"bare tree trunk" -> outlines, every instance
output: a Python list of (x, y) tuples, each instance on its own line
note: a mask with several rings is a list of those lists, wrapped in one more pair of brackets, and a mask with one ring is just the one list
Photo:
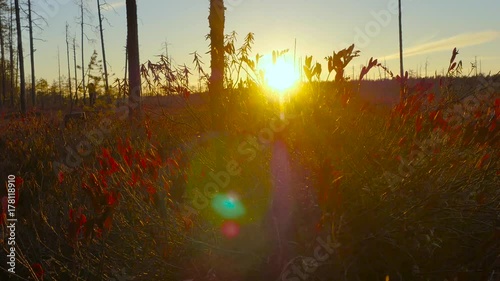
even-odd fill
[(403, 48), (402, 29), (402, 17), (401, 0), (398, 0), (399, 8), (399, 41), (400, 61), (400, 75), (401, 79), (400, 92), (400, 98), (403, 99), (404, 97), (405, 88), (405, 84), (403, 79), (404, 75), (403, 58)]
[(5, 61), (4, 38), (2, 14), (0, 12), (0, 38), (1, 58), (1, 72), (2, 94), (0, 105), (4, 105), (6, 100), (6, 76)]
[(101, 44), (102, 51), (103, 57), (104, 74), (105, 84), (105, 94), (109, 96), (109, 85), (108, 76), (107, 65), (105, 47), (104, 37), (103, 33), (103, 29), (101, 11), (101, 7), (100, 0), (97, 0), (98, 11), (99, 23), (100, 30)]
[(12, 0), (11, 0), (10, 5), (10, 31), (9, 35), (10, 39), (9, 41), (10, 55), (10, 103), (12, 108), (14, 105), (14, 91), (15, 93), (14, 79), (15, 75), (14, 74), (14, 48), (13, 27), (14, 23), (13, 16), (13, 4)]
[(137, 7), (136, 0), (126, 0), (127, 20), (127, 46), (129, 77), (129, 117), (137, 119), (141, 118), (141, 106), (140, 102), (141, 94), (141, 81), (140, 70), (139, 47), (138, 36), (137, 13)]
[(75, 79), (75, 105), (78, 106), (78, 86), (77, 69), (76, 51), (76, 40), (77, 39), (73, 38), (73, 55), (74, 61)]
[(85, 67), (84, 44), (84, 13), (83, 0), (81, 0), (80, 4), (81, 12), (81, 63), (82, 81), (83, 101), (84, 106), (85, 104), (86, 98), (86, 94), (85, 75)]
[(29, 30), (30, 44), (31, 74), (31, 84), (32, 82), (31, 92), (32, 106), (36, 106), (36, 84), (35, 69), (34, 48), (33, 32), (32, 11), (31, 0), (28, 0), (28, 12)]
[(61, 104), (63, 104), (63, 98), (62, 94), (61, 71), (60, 54), (60, 50), (58, 45), (58, 83), (59, 93)]
[[(128, 65), (128, 49), (127, 44), (126, 42), (125, 51), (126, 51), (125, 58), (125, 68), (123, 89), (123, 100), (125, 100), (127, 91), (127, 89), (125, 88), (127, 84), (126, 81), (127, 81)], [(128, 39), (127, 40), (128, 42)]]
[(21, 112), (23, 115), (26, 114), (26, 98), (25, 83), (25, 79), (23, 50), (22, 37), (21, 22), (20, 15), (19, 0), (15, 0), (16, 25), (17, 30), (18, 52), (19, 65), (20, 77), (20, 96)]
[(69, 89), (70, 105), (70, 109), (72, 112), (73, 106), (72, 87), (71, 83), (71, 79), (70, 54), (69, 46), (68, 33), (69, 26), (66, 22), (66, 41), (67, 53), (68, 71), (68, 85)]
[[(224, 120), (225, 116), (224, 109), (224, 97), (223, 93), (224, 71), (224, 36), (225, 14), (224, 0), (210, 0), (210, 11), (209, 16), (210, 38), (211, 42), (210, 46), (211, 62), (211, 74), (209, 84), (210, 106), (213, 130), (220, 133), (224, 130)], [(219, 145), (216, 154), (216, 164), (218, 168), (222, 168), (223, 164), (223, 149), (221, 145)]]

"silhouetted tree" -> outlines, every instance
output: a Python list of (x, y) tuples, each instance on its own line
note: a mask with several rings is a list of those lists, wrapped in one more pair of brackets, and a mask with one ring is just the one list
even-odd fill
[(35, 63), (34, 56), (34, 49), (33, 32), (33, 28), (32, 9), (31, 0), (28, 0), (28, 13), (29, 29), (30, 51), (31, 74), (31, 93), (32, 105), (35, 106), (36, 104), (36, 89), (35, 84), (36, 86), (35, 68), (34, 61)]
[(15, 0), (16, 25), (17, 29), (18, 54), (19, 63), (20, 81), (20, 98), (21, 110), (22, 114), (26, 114), (26, 101), (25, 82), (24, 61), (23, 52), (22, 35), (21, 22), (20, 15), (19, 0)]
[[(101, 41), (101, 45), (103, 57), (104, 76), (105, 82), (105, 92), (108, 96), (109, 92), (109, 85), (108, 76), (107, 65), (105, 47), (103, 29), (103, 18), (101, 14), (101, 9), (102, 5), (100, 4), (100, 0), (97, 0), (98, 15), (99, 23), (100, 35)], [(129, 1), (127, 1), (127, 8), (129, 7), (128, 5)], [(133, 1), (134, 3), (135, 8), (136, 6), (135, 1)]]
[(73, 108), (72, 86), (71, 81), (71, 74), (70, 57), (69, 40), (69, 36), (68, 32), (69, 30), (69, 26), (67, 22), (66, 24), (66, 43), (67, 55), (68, 73), (68, 85), (70, 101), (71, 112)]
[(0, 105), (4, 105), (6, 98), (6, 90), (7, 92), (6, 84), (5, 53), (5, 49), (4, 43), (5, 45), (4, 36), (4, 29), (3, 12), (6, 6), (6, 2), (4, 1), (0, 1), (0, 39), (1, 67), (0, 72), (2, 85), (0, 101)]
[(78, 105), (78, 82), (77, 71), (78, 65), (77, 67), (76, 50), (76, 40), (77, 39), (73, 38), (73, 54), (75, 79), (75, 104)]
[(138, 36), (137, 13), (137, 7), (136, 0), (126, 0), (127, 24), (127, 45), (129, 76), (129, 116), (132, 118), (139, 118), (141, 113), (140, 96), (141, 98), (141, 80), (140, 71), (139, 48)]
[(84, 48), (84, 44), (85, 30), (84, 32), (85, 16), (84, 1), (80, 0), (80, 18), (81, 38), (81, 72), (82, 76), (81, 87), (83, 92), (83, 96), (82, 100), (84, 105), (85, 105), (86, 99), (86, 94), (85, 73), (85, 63)]
[(402, 29), (402, 17), (401, 0), (398, 0), (399, 16), (399, 41), (400, 61), (400, 70), (401, 84), (400, 93), (401, 97), (403, 97), (405, 89), (405, 84), (403, 79), (404, 75), (403, 58), (403, 48)]
[(12, 108), (14, 105), (15, 79), (14, 70), (14, 29), (13, 4), (12, 0), (10, 2), (10, 15), (9, 36), (9, 49), (10, 63), (9, 67), (10, 73), (10, 102)]
[[(223, 0), (210, 0), (209, 21), (210, 32), (209, 36), (210, 40), (211, 68), (211, 75), (209, 81), (210, 106), (213, 130), (220, 133), (224, 128), (224, 120), (225, 116), (224, 111), (223, 89), (224, 75), (224, 56), (225, 58), (224, 41), (225, 9)], [(216, 164), (219, 169), (223, 166), (222, 159), (223, 148), (216, 150)]]

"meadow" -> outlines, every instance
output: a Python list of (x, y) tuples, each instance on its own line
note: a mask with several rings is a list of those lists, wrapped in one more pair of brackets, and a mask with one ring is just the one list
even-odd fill
[[(46, 97), (47, 108), (19, 116), (3, 112), (0, 122), (1, 176), (15, 175), (16, 256), (17, 260), (16, 274), (9, 273), (7, 263), (1, 262), (0, 280), (498, 280), (500, 272), (500, 200), (499, 129), (500, 105), (498, 75), (468, 77), (462, 73), (454, 49), (446, 76), (419, 79), (395, 76), (372, 58), (357, 77), (347, 77), (343, 72), (358, 55), (354, 46), (332, 53), (326, 64), (330, 79), (320, 81), (321, 65), (306, 57), (303, 67), (305, 81), (285, 90), (272, 88), (262, 80), (257, 69), (258, 59), (249, 59), (251, 39), (238, 48), (226, 49), (227, 78), (245, 74), (246, 80), (225, 78), (224, 122), (222, 131), (211, 130), (208, 92), (193, 90), (188, 81), (192, 74), (171, 65), (163, 56), (158, 63), (146, 62), (141, 69), (145, 85), (142, 118), (131, 121), (127, 116), (127, 102), (120, 93), (99, 97), (94, 106), (76, 104), (73, 110), (86, 112), (86, 119), (64, 122), (64, 114), (69, 110), (69, 100)], [(6, 254), (9, 249), (9, 195), (2, 193), (2, 244)], [(383, 82), (366, 81), (366, 74), (380, 68), (391, 77)], [(377, 99), (369, 93), (378, 87), (382, 89)], [(205, 73), (199, 63), (196, 72)], [(383, 103), (386, 96), (396, 97)]]

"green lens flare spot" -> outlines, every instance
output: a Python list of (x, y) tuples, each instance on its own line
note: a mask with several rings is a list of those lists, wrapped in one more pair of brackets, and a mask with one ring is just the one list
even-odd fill
[(243, 216), (246, 212), (245, 208), (238, 198), (236, 196), (223, 194), (217, 194), (212, 200), (212, 207), (218, 214), (224, 218), (229, 219), (234, 219)]

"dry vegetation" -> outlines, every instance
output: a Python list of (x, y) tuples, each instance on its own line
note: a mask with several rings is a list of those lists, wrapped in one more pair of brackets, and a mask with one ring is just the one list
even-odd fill
[[(500, 113), (499, 88), (483, 87), (483, 81), (493, 81), (499, 77), (474, 77), (470, 82), (479, 101), (474, 108), (458, 106), (466, 90), (455, 86), (463, 78), (452, 60), (448, 75), (435, 85), (426, 81), (408, 81), (395, 76), (392, 83), (405, 83), (407, 90), (403, 100), (392, 108), (364, 101), (359, 94), (359, 84), (338, 75), (331, 81), (318, 81), (318, 71), (310, 58), (305, 66), (309, 81), (296, 89), (284, 106), (286, 115), (292, 117), (286, 127), (275, 135), (272, 144), (262, 146), (251, 161), (245, 161), (238, 149), (242, 141), (259, 135), (277, 115), (279, 106), (254, 74), (242, 86), (227, 80), (227, 121), (224, 133), (215, 134), (208, 129), (209, 113), (204, 103), (190, 104), (190, 98), (200, 98), (190, 93), (187, 72), (163, 63), (144, 65), (142, 73), (152, 92), (181, 94), (183, 107), (174, 111), (155, 105), (154, 98), (145, 108), (145, 118), (138, 124), (131, 124), (116, 107), (98, 103), (86, 121), (65, 126), (57, 114), (1, 120), (1, 171), (9, 171), (19, 176), (17, 214), (18, 276), (30, 280), (275, 280), (300, 280), (298, 276), (285, 278), (286, 266), (295, 265), (308, 275), (308, 280), (383, 280), (387, 275), (392, 280), (497, 280), (500, 269), (500, 180), (498, 120)], [(207, 182), (209, 171), (215, 172), (215, 150), (221, 141), (225, 147), (225, 161), (236, 159), (243, 169), (226, 189), (242, 195), (248, 213), (237, 221), (241, 228), (239, 237), (226, 239), (219, 230), (222, 219), (208, 207), (195, 215), (186, 212)], [(273, 175), (271, 169), (275, 147), (278, 143), (288, 150), (293, 177), (287, 198), (293, 202), (290, 225), (281, 229), (280, 237), (274, 232)], [(253, 37), (247, 38), (244, 45), (227, 53), (228, 71), (255, 73), (255, 62), (248, 55)], [(329, 258), (307, 269), (303, 257), (313, 257), (317, 237), (332, 239), (335, 249)], [(358, 53), (352, 47), (334, 54), (329, 60), (327, 71), (340, 73)], [(360, 77), (380, 65), (372, 59)], [(281, 256), (274, 255), (277, 244), (286, 249)], [(0, 279), (15, 278), (1, 271)], [(439, 97), (432, 92), (435, 87), (442, 91)], [(64, 160), (73, 157), (74, 167)], [(7, 232), (3, 223), (3, 240)]]

